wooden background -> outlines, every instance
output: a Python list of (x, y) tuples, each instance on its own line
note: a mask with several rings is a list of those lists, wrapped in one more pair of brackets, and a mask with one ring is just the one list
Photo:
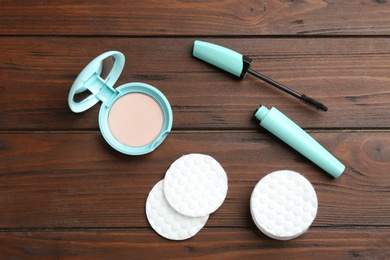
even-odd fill
[[(385, 0), (321, 0), (163, 1), (141, 0), (93, 1), (1, 0), (0, 8), (0, 259), (36, 258), (135, 259), (176, 258), (305, 259), (390, 259), (390, 3)], [(126, 64), (117, 85), (138, 81), (154, 85), (166, 95), (172, 106), (174, 117), (173, 131), (157, 150), (147, 155), (135, 157), (120, 154), (106, 144), (98, 129), (98, 105), (83, 114), (73, 114), (67, 106), (68, 91), (77, 75), (94, 57), (108, 50), (119, 50), (126, 56)], [(148, 192), (164, 175), (170, 164), (182, 155), (195, 152), (209, 154), (221, 163), (229, 177), (229, 191), (223, 206), (210, 217), (204, 229), (191, 239), (178, 242), (166, 240), (155, 233), (146, 220), (144, 208)], [(319, 207), (317, 217), (307, 233), (291, 241), (276, 241), (265, 236), (256, 227), (251, 219), (249, 208), (250, 195), (257, 182), (268, 173), (282, 169), (298, 171), (310, 180), (317, 192)], [(278, 108), (303, 128), (347, 166), (341, 178), (334, 179), (260, 127), (251, 116), (259, 104)], [(284, 93), (250, 76), (242, 81), (190, 56), (195, 39), (205, 40), (229, 47), (254, 59), (253, 68), (299, 92), (320, 100), (330, 108), (326, 113), (314, 110)]]

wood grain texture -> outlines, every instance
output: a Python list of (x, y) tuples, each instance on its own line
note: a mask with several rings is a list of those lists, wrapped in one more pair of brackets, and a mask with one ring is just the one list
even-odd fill
[(257, 129), (257, 123), (252, 120), (252, 113), (260, 103), (269, 107), (275, 106), (304, 128), (389, 128), (390, 92), (389, 88), (390, 78), (390, 38), (330, 38), (224, 39), (214, 38), (206, 40), (223, 45), (254, 58), (253, 68), (297, 91), (317, 99), (329, 107), (329, 111), (325, 113), (317, 111), (279, 90), (249, 75), (244, 80), (240, 80), (195, 58), (191, 54), (194, 38), (185, 39), (175, 38), (80, 38), (4, 37), (1, 43), (0, 64), (1, 90), (0, 101), (2, 108), (0, 115), (0, 130), (96, 130), (99, 105), (84, 113), (74, 114), (69, 109), (67, 99), (70, 88), (79, 73), (98, 54), (114, 49), (122, 51), (126, 57), (126, 65), (115, 87), (131, 82), (146, 82), (159, 88), (167, 97), (172, 105), (174, 116), (173, 129)]
[[(0, 259), (259, 259), (390, 259), (390, 116), (390, 3), (386, 0), (272, 0), (214, 1), (188, 0), (155, 1), (145, 0), (92, 1), (2, 0), (0, 4)], [(77, 75), (94, 57), (108, 50), (119, 50), (126, 56), (126, 64), (116, 86), (131, 82), (146, 82), (160, 89), (170, 101), (174, 116), (173, 131), (157, 150), (147, 155), (134, 157), (118, 153), (105, 142), (98, 129), (98, 106), (79, 114), (71, 113), (67, 103), (69, 90)], [(206, 153), (219, 161), (229, 176), (229, 190), (225, 202), (209, 219), (205, 227), (194, 237), (185, 241), (169, 241), (156, 234), (146, 220), (144, 207), (149, 191), (164, 175), (171, 163), (181, 156), (189, 153)], [(277, 241), (264, 236), (252, 222), (249, 207), (249, 198), (256, 183), (269, 172), (288, 169), (300, 172), (312, 183), (317, 193), (319, 204), (317, 216), (307, 233), (291, 241)], [(346, 165), (345, 174), (334, 180), (319, 168), (260, 127), (251, 114), (260, 104), (278, 108), (303, 128)], [(248, 75), (245, 80), (240, 80), (191, 56), (193, 42), (196, 38), (225, 46), (253, 58), (252, 68), (297, 91), (319, 100), (330, 108), (324, 113), (311, 109), (294, 98)]]
[(0, 257), (10, 259), (17, 259), (29, 257), (42, 258), (100, 259), (105, 257), (119, 259), (145, 259), (152, 255), (162, 259), (220, 259), (224, 258), (233, 259), (295, 259), (385, 259), (389, 258), (390, 244), (389, 237), (390, 233), (388, 229), (375, 228), (359, 229), (339, 229), (333, 230), (312, 228), (298, 239), (287, 241), (278, 241), (270, 239), (258, 231), (247, 229), (213, 229), (205, 228), (191, 240), (176, 242), (169, 241), (160, 237), (151, 230), (124, 230), (112, 231), (108, 230), (82, 231), (56, 231), (8, 232), (0, 234)]
[(137, 1), (119, 0), (114, 3), (103, 1), (46, 1), (42, 0), (30, 1), (17, 1), (7, 0), (0, 3), (0, 34), (7, 35), (104, 35), (131, 36), (158, 35), (162, 36), (173, 35), (228, 35), (235, 36), (252, 35), (256, 36), (263, 35), (382, 35), (390, 33), (390, 6), (386, 0), (362, 0), (340, 1), (318, 0), (304, 1), (286, 0), (202, 1)]
[[(25, 134), (6, 134), (0, 135), (2, 147), (0, 171), (0, 229), (15, 228), (49, 228), (140, 227), (148, 227), (144, 210), (146, 198), (151, 189), (164, 175), (170, 164), (182, 155), (195, 152), (209, 154), (221, 163), (228, 175), (229, 181), (229, 191), (225, 202), (221, 208), (210, 217), (207, 226), (212, 227), (244, 227), (253, 226), (249, 210), (249, 200), (251, 192), (258, 181), (268, 173), (282, 169), (290, 169), (304, 174), (312, 183), (316, 189), (320, 207), (313, 226), (354, 226), (358, 225), (377, 226), (389, 226), (390, 206), (390, 198), (386, 195), (390, 190), (390, 177), (387, 172), (390, 167), (390, 134), (381, 132), (311, 133), (314, 137), (346, 165), (346, 170), (340, 178), (335, 180), (297, 153), (266, 133), (234, 132), (174, 132), (168, 138), (156, 151), (148, 155), (139, 157), (131, 157), (119, 154), (106, 144), (99, 133), (67, 134), (59, 133)], [(30, 147), (26, 151), (23, 147)]]

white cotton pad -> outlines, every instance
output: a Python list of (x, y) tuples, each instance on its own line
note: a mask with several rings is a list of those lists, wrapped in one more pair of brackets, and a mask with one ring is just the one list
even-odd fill
[(182, 215), (173, 209), (168, 203), (165, 198), (163, 190), (164, 183), (163, 179), (153, 187), (148, 196), (146, 203), (146, 214), (148, 221), (153, 229), (161, 236), (171, 240), (184, 240), (192, 237), (201, 230), (207, 221), (209, 216), (199, 217), (195, 218)]
[(188, 154), (177, 159), (170, 167), (167, 171), (164, 180), (164, 193), (167, 200), (174, 209), (184, 215), (194, 217), (206, 216), (217, 210), (222, 204), (227, 195), (228, 185), (227, 176), (223, 168), (215, 159), (210, 156), (201, 154)]
[(303, 176), (296, 172), (285, 170), (281, 170), (269, 174), (260, 180), (252, 192), (250, 203), (250, 207), (253, 220), (258, 228), (266, 235), (272, 238), (280, 240), (288, 240), (299, 236), (306, 232), (316, 216), (318, 205), (316, 193), (310, 182)]

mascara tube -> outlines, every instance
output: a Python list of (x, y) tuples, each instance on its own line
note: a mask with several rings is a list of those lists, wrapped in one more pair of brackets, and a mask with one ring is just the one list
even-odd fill
[(260, 121), (260, 125), (286, 143), (335, 178), (337, 178), (343, 173), (345, 166), (339, 161), (316, 141), (296, 124), (277, 109), (273, 107), (270, 109), (262, 105), (255, 111), (254, 116)]

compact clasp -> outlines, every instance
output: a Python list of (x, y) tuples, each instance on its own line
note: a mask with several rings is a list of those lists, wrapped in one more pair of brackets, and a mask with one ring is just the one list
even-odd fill
[(116, 90), (113, 88), (107, 85), (107, 83), (109, 80), (109, 78), (105, 79), (101, 78), (96, 72), (91, 75), (92, 76), (86, 80), (83, 84), (89, 91), (104, 103), (105, 103), (113, 99), (117, 94)]

